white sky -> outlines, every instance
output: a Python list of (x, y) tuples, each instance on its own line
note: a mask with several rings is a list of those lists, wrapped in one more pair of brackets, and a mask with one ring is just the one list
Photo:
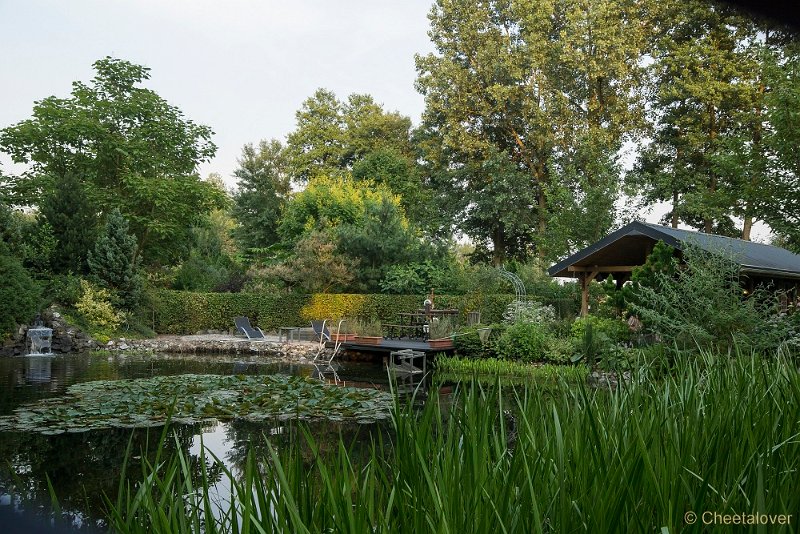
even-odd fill
[[(188, 118), (215, 130), (214, 142), (219, 146), (216, 158), (199, 169), (202, 175), (217, 171), (232, 185), (231, 176), (244, 143), (285, 136), (295, 128), (295, 111), (319, 86), (333, 90), (341, 100), (351, 93), (369, 93), (389, 111), (399, 111), (418, 123), (424, 106), (423, 97), (414, 90), (414, 54), (433, 50), (427, 35), (430, 0), (0, 0), (0, 129), (30, 117), (34, 101), (49, 96), (68, 97), (74, 80), (90, 81), (93, 62), (108, 55), (151, 67), (151, 79), (145, 85), (182, 110)], [(15, 170), (7, 158), (0, 160), (7, 171)]]

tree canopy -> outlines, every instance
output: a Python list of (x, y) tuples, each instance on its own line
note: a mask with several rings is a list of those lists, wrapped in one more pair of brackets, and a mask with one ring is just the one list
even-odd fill
[(290, 178), (288, 172), (288, 161), (284, 148), (278, 140), (261, 141), (257, 147), (250, 144), (244, 146), (234, 175), (238, 180), (238, 189), (234, 196), (234, 203), (232, 214), (239, 224), (235, 232), (237, 240), (245, 251), (269, 247), (279, 241), (278, 226), (284, 204), (290, 192)]
[(70, 98), (47, 97), (35, 103), (32, 117), (0, 131), (0, 149), (8, 153), (15, 162), (29, 165), (28, 171), (11, 177), (13, 200), (17, 205), (38, 205), (57, 188), (57, 183), (71, 175), (79, 181), (83, 191), (94, 207), (94, 218), (117, 208), (130, 222), (137, 239), (137, 255), (151, 263), (172, 261), (183, 252), (180, 246), (192, 221), (222, 202), (219, 190), (200, 180), (196, 170), (198, 164), (210, 160), (216, 152), (211, 129), (185, 118), (178, 108), (171, 105), (153, 91), (139, 86), (150, 78), (149, 69), (124, 60), (108, 57), (93, 63), (96, 74), (90, 84), (74, 81)]
[[(543, 258), (563, 254), (570, 246), (597, 239), (613, 222), (613, 200), (618, 189), (617, 152), (626, 136), (637, 126), (642, 106), (636, 90), (645, 38), (636, 2), (612, 0), (476, 2), (440, 0), (430, 12), (431, 36), (437, 52), (417, 58), (418, 88), (426, 97), (424, 123), (440, 146), (431, 159), (450, 171), (449, 185), (453, 191), (470, 194), (459, 215), (469, 223), (466, 229), (471, 238), (490, 239), (496, 264), (518, 249), (534, 250)], [(494, 216), (498, 213), (521, 214), (510, 229), (508, 220)]]

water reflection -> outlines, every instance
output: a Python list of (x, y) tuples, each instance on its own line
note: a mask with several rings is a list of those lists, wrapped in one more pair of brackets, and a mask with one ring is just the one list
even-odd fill
[[(0, 431), (0, 509), (17, 508), (38, 516), (48, 515), (49, 506), (38, 506), (49, 501), (48, 478), (74, 528), (83, 529), (94, 526), (103, 515), (106, 496), (115, 500), (121, 475), (134, 482), (141, 478), (141, 458), (153, 460), (163, 428), (129, 430), (116, 428), (50, 436), (33, 433)], [(268, 361), (261, 357), (158, 356), (132, 355), (102, 356), (85, 354), (48, 357), (0, 358), (0, 415), (8, 414), (21, 405), (63, 395), (68, 386), (81, 382), (185, 374), (240, 374), (251, 375), (281, 373), (313, 377), (332, 385), (389, 389), (389, 379), (383, 367), (375, 364), (347, 363), (330, 366), (294, 365)], [(298, 424), (291, 421), (260, 423), (235, 421), (228, 423), (211, 423), (173, 426), (170, 430), (176, 437), (164, 441), (166, 456), (182, 449), (190, 460), (193, 472), (199, 476), (201, 472), (201, 442), (234, 473), (242, 472), (248, 453), (260, 458), (269, 458), (267, 442), (280, 450), (292, 442), (302, 443), (302, 461), (310, 463), (315, 459)], [(305, 423), (321, 456), (336, 452), (340, 435), (351, 448), (354, 460), (367, 457), (374, 437), (387, 432), (386, 425), (320, 421)], [(209, 455), (206, 459), (206, 468), (223, 500), (229, 484), (221, 480), (222, 471)], [(123, 467), (127, 450), (132, 451), (134, 461)], [(411, 391), (420, 387), (418, 377), (416, 384), (407, 384)]]
[(53, 357), (50, 355), (36, 355), (24, 357), (25, 361), (25, 381), (33, 383), (51, 383), (52, 367), (52, 361)]

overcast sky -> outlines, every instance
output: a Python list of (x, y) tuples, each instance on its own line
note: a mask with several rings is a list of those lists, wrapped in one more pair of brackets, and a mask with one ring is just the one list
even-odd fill
[[(202, 175), (217, 171), (232, 185), (231, 176), (243, 144), (264, 139), (284, 137), (295, 128), (295, 111), (319, 86), (332, 90), (342, 99), (353, 92), (369, 93), (389, 111), (399, 111), (418, 123), (425, 102), (414, 89), (414, 54), (433, 50), (427, 35), (430, 0), (0, 0), (0, 128), (30, 117), (34, 101), (49, 96), (68, 97), (74, 80), (90, 81), (93, 62), (108, 55), (151, 67), (151, 78), (146, 85), (198, 123), (209, 125), (215, 132), (214, 141), (219, 147), (215, 160), (200, 169)], [(1, 160), (6, 171), (17, 170), (6, 159)]]

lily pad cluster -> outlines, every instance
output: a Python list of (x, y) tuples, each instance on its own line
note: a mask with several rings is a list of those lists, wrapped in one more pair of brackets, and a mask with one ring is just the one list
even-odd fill
[(270, 419), (321, 419), (337, 420), (352, 419), (364, 423), (388, 418), (392, 399), (389, 393), (374, 390), (328, 386), (310, 378), (282, 375), (250, 376), (234, 375), (176, 375), (130, 380), (96, 381), (77, 384), (69, 387), (65, 396), (20, 407), (11, 415), (0, 418), (0, 430), (29, 431), (52, 434), (118, 427), (143, 427), (163, 425), (170, 414), (174, 422), (193, 423), (211, 420), (234, 420), (262, 421)]

